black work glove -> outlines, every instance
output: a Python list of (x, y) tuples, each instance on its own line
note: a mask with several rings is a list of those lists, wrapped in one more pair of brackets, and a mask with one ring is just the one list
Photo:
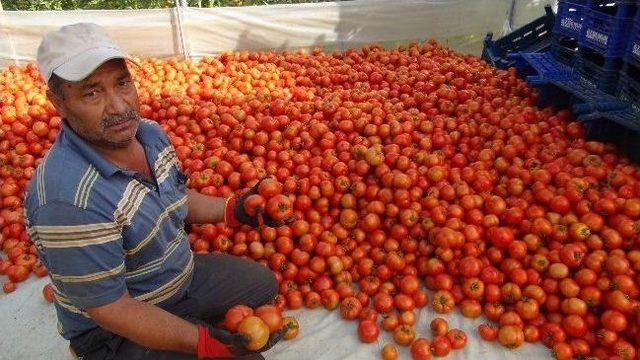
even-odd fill
[(246, 344), (250, 341), (245, 335), (231, 333), (227, 330), (204, 325), (199, 325), (199, 338), (197, 350), (197, 355), (198, 359), (226, 359), (230, 358), (243, 359), (265, 359), (260, 353), (268, 350), (281, 340), (284, 334), (285, 329), (280, 330), (271, 335), (266, 345), (258, 351), (250, 351), (246, 349)]
[[(249, 196), (257, 194), (260, 183), (269, 177), (265, 177), (259, 181), (251, 188), (246, 191), (237, 198), (231, 198), (227, 200), (225, 211), (225, 221), (228, 225), (233, 227), (243, 224), (256, 228), (262, 226), (263, 224), (270, 227), (280, 227), (291, 223), (295, 221), (295, 217), (291, 217), (282, 221), (275, 221), (265, 213), (261, 213), (254, 217), (247, 214), (244, 208), (244, 203)], [(259, 218), (262, 217), (262, 224)]]

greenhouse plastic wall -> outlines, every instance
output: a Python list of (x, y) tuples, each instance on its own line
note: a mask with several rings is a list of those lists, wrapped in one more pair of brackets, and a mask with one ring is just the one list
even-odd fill
[(232, 50), (287, 49), (309, 48), (320, 46), (329, 49), (342, 50), (370, 43), (380, 43), (387, 46), (434, 38), (461, 52), (479, 55), (482, 47), (482, 40), (488, 30), (500, 35), (542, 15), (544, 6), (554, 0), (355, 0), (348, 1), (287, 5), (219, 8), (191, 8), (187, 7), (141, 10), (87, 10), (65, 11), (0, 11), (0, 66), (12, 63), (21, 63), (35, 59), (37, 47), (43, 34), (64, 25), (79, 22), (94, 22), (106, 27), (110, 35), (131, 55), (158, 57), (179, 56), (193, 58)]

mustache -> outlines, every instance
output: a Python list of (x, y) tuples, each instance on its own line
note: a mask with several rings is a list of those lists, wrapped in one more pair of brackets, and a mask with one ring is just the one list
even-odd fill
[(130, 110), (121, 114), (109, 115), (103, 119), (102, 123), (104, 128), (115, 125), (131, 120), (140, 120), (140, 115), (134, 110)]

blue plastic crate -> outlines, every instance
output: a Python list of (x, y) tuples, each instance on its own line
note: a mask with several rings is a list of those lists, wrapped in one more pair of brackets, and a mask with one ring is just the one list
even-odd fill
[(615, 93), (619, 74), (619, 70), (608, 70), (580, 56), (576, 57), (576, 80), (584, 86), (588, 88), (593, 88), (601, 91), (607, 94), (611, 94)]
[(580, 46), (578, 52), (580, 57), (592, 63), (605, 70), (621, 70), (623, 63), (623, 57), (610, 57), (602, 55), (600, 52), (587, 46)]
[(553, 57), (561, 63), (568, 65), (573, 65), (576, 56), (578, 51), (578, 39), (570, 37), (558, 35), (554, 35), (552, 39), (550, 47), (550, 51)]
[[(589, 8), (584, 11), (584, 22), (580, 36), (580, 45), (588, 46), (608, 57), (619, 57), (623, 56), (626, 49), (627, 41), (630, 30), (633, 25), (633, 18), (636, 13), (636, 7), (635, 3), (619, 2), (608, 0), (591, 0), (589, 3)], [(604, 6), (611, 3), (616, 6)]]
[(551, 106), (557, 108), (571, 108), (574, 99), (572, 95), (562, 88), (557, 86), (552, 83), (548, 83), (535, 86), (537, 94), (536, 106), (540, 107), (544, 107)]
[(584, 18), (584, 11), (588, 4), (588, 0), (558, 0), (558, 8), (553, 30), (554, 34), (562, 35), (572, 37), (576, 39), (579, 38), (583, 26)]
[(588, 86), (582, 81), (578, 80), (576, 74), (575, 78), (568, 81), (552, 81), (553, 84), (563, 89), (570, 98), (568, 101), (569, 106), (573, 106), (573, 111), (575, 115), (581, 115), (590, 113), (596, 111), (611, 111), (625, 109), (628, 105), (622, 102), (614, 96), (606, 93), (592, 86)]
[(532, 85), (539, 85), (555, 81), (568, 81), (574, 78), (573, 68), (556, 60), (551, 52), (542, 52), (540, 53), (521, 53), (520, 55), (529, 65), (535, 71), (535, 75), (531, 75), (526, 78), (527, 82)]
[(634, 79), (629, 75), (621, 71), (620, 78), (617, 93), (619, 99), (627, 103), (628, 103), (630, 109), (636, 116), (640, 116), (640, 82)]
[(631, 63), (635, 64), (636, 66), (640, 66), (640, 19), (637, 15), (634, 21), (633, 26), (629, 34), (627, 47), (625, 55), (625, 61)]
[(613, 143), (621, 145), (626, 142), (628, 131), (622, 126), (603, 117), (601, 113), (595, 113), (590, 115), (593, 118), (585, 119), (577, 118), (583, 124), (585, 132), (586, 139)]
[(515, 60), (507, 58), (509, 54), (515, 52), (535, 52), (544, 50), (548, 48), (554, 23), (555, 15), (550, 6), (545, 6), (545, 15), (497, 40), (493, 40), (493, 33), (488, 33), (484, 41), (484, 46), (482, 54), (482, 58), (488, 63), (499, 68), (505, 69), (514, 65)]

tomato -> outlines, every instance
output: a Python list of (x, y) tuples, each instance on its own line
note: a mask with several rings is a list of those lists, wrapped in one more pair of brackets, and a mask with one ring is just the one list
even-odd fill
[(600, 319), (604, 327), (609, 330), (616, 332), (620, 332), (624, 330), (627, 326), (627, 320), (625, 316), (620, 312), (616, 310), (607, 310), (601, 315)]
[(528, 325), (523, 328), (524, 335), (525, 342), (534, 343), (540, 340), (540, 332), (539, 330), (536, 326), (532, 325)]
[(410, 350), (411, 355), (413, 360), (431, 360), (431, 345), (427, 339), (423, 338), (419, 338), (411, 343)]
[(283, 328), (286, 329), (283, 335), (283, 339), (285, 340), (289, 340), (295, 338), (298, 334), (299, 330), (299, 326), (297, 321), (294, 317), (290, 317), (288, 316), (283, 318)]
[(241, 321), (245, 318), (254, 314), (254, 310), (245, 305), (235, 305), (228, 310), (225, 314), (225, 318), (224, 323), (226, 329), (233, 332), (237, 331), (237, 329)]
[(408, 346), (412, 343), (415, 338), (415, 333), (412, 327), (405, 325), (399, 325), (393, 332), (393, 337), (396, 342), (397, 343), (402, 346)]
[(238, 333), (246, 336), (250, 340), (246, 345), (246, 349), (253, 351), (259, 350), (265, 346), (269, 338), (269, 327), (257, 316), (250, 315), (244, 318), (239, 324), (237, 328)]
[(448, 355), (452, 348), (452, 344), (447, 336), (435, 336), (430, 345), (430, 349), (434, 355), (439, 357), (443, 357)]
[(358, 328), (358, 333), (360, 340), (364, 343), (370, 343), (376, 341), (379, 335), (379, 330), (378, 326), (375, 321), (368, 320), (364, 320), (359, 323)]
[(553, 346), (553, 352), (555, 359), (560, 360), (571, 360), (573, 357), (573, 351), (570, 345), (566, 343), (562, 342), (558, 343)]
[(262, 319), (269, 329), (270, 333), (273, 333), (279, 330), (283, 326), (282, 316), (279, 310), (273, 305), (262, 305), (255, 310), (254, 315)]
[(627, 360), (635, 359), (637, 352), (637, 348), (632, 345), (628, 342), (624, 340), (619, 340), (614, 343), (612, 347), (613, 349), (613, 353), (623, 359), (629, 359)]
[(450, 342), (453, 349), (461, 349), (465, 347), (467, 342), (467, 336), (465, 332), (459, 329), (452, 329), (448, 331), (446, 335)]
[(498, 332), (498, 340), (500, 344), (510, 349), (516, 348), (522, 345), (524, 341), (524, 334), (521, 328), (513, 325), (507, 325), (501, 327)]
[(438, 313), (447, 313), (452, 311), (454, 306), (454, 302), (453, 295), (448, 291), (444, 290), (440, 290), (435, 293), (434, 294), (432, 303), (434, 311)]
[(586, 323), (583, 318), (577, 315), (569, 315), (562, 320), (562, 325), (566, 333), (574, 337), (582, 337), (587, 331), (587, 327)]
[(415, 314), (413, 311), (407, 310), (409, 311), (404, 311), (400, 314), (399, 319), (400, 324), (404, 324), (406, 325), (413, 326), (416, 322), (417, 319)]
[(359, 300), (355, 297), (351, 296), (346, 298), (341, 301), (340, 306), (340, 313), (343, 318), (347, 320), (353, 320), (358, 318), (362, 310), (363, 306)]
[(449, 327), (447, 321), (442, 318), (438, 317), (436, 318), (435, 318), (431, 321), (430, 326), (431, 332), (434, 337), (438, 336), (442, 336), (446, 335), (449, 330)]
[(270, 198), (266, 203), (266, 214), (270, 217), (275, 221), (283, 221), (290, 218), (293, 214), (293, 210), (291, 202), (287, 196), (281, 195), (277, 195)]
[(49, 303), (52, 303), (54, 300), (54, 294), (52, 285), (49, 283), (44, 286), (42, 291), (44, 299)]
[(396, 348), (394, 345), (387, 343), (382, 347), (381, 354), (383, 360), (397, 360), (398, 358), (398, 353)]
[(277, 195), (280, 195), (282, 191), (282, 185), (278, 181), (268, 178), (261, 181), (258, 187), (258, 194), (265, 199), (269, 199)]
[(496, 328), (491, 325), (486, 324), (482, 324), (478, 326), (478, 332), (483, 339), (487, 341), (493, 341), (497, 339), (498, 333), (498, 329)]
[(362, 321), (368, 320), (376, 322), (378, 317), (378, 314), (376, 310), (370, 307), (365, 309), (360, 313), (359, 320)]
[(266, 203), (264, 198), (260, 195), (255, 194), (247, 197), (243, 205), (244, 210), (249, 216), (254, 217), (263, 212)]
[(3, 283), (3, 291), (8, 294), (14, 291), (15, 291), (16, 287), (15, 283), (10, 281)]
[(399, 318), (396, 314), (392, 313), (388, 314), (384, 314), (381, 323), (382, 328), (387, 331), (392, 331), (396, 329), (400, 324)]

